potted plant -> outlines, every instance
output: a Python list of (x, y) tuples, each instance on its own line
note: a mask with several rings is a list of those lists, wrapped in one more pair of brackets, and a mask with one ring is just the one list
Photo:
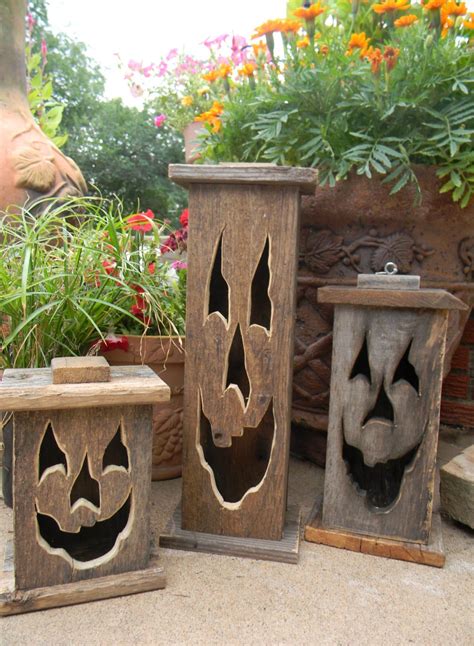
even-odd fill
[(93, 198), (76, 198), (65, 201), (46, 200), (42, 207), (43, 213), (38, 216), (25, 209), (16, 215), (8, 214), (1, 219), (2, 235), (0, 274), (0, 312), (2, 316), (0, 358), (0, 368), (47, 367), (53, 357), (97, 352), (101, 344), (110, 345), (113, 331), (119, 334), (130, 331), (143, 335), (152, 330), (175, 337), (177, 345), (184, 330), (185, 269), (170, 272), (170, 262), (164, 260), (159, 248), (167, 227), (150, 212), (126, 215), (119, 203)]
[[(130, 308), (140, 322), (131, 324), (130, 318), (118, 315), (109, 334), (98, 342), (98, 348), (111, 365), (133, 365), (148, 364), (171, 388), (171, 398), (169, 403), (155, 406), (153, 417), (153, 444), (152, 479), (159, 480), (181, 476), (182, 456), (182, 432), (185, 353), (184, 340), (186, 285), (186, 262), (182, 259), (186, 251), (188, 226), (188, 209), (180, 214), (180, 228), (172, 232), (163, 240), (162, 236), (146, 239), (152, 230), (153, 220), (151, 212), (129, 216), (127, 220), (143, 259), (143, 272), (155, 275), (158, 261), (168, 270), (162, 295), (165, 316), (163, 320), (154, 316), (143, 293), (139, 291)], [(115, 271), (115, 257), (122, 252), (120, 240), (116, 246), (107, 243), (105, 250), (109, 271)], [(170, 269), (174, 274), (171, 280), (169, 275)]]

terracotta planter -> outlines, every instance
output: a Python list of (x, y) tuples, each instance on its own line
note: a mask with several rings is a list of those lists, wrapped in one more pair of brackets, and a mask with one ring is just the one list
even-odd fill
[(86, 190), (86, 185), (81, 173), (76, 164), (62, 153), (43, 133), (36, 124), (31, 114), (27, 99), (25, 59), (25, 30), (26, 0), (0, 0), (0, 212), (25, 205), (31, 207), (36, 199), (46, 197), (58, 197), (82, 195)]
[(154, 406), (153, 419), (153, 443), (152, 480), (161, 480), (180, 477), (182, 467), (182, 432), (184, 377), (184, 361), (185, 357), (184, 346), (179, 346), (179, 337), (139, 336), (128, 336), (129, 348), (126, 352), (118, 349), (103, 353), (111, 365), (148, 365), (171, 387), (171, 400), (165, 404)]
[(191, 122), (184, 128), (183, 133), (185, 148), (185, 161), (189, 164), (194, 163), (200, 156), (197, 152), (199, 145), (199, 135), (205, 132), (205, 127), (202, 122)]
[[(432, 167), (417, 167), (416, 171), (422, 190), (422, 204), (414, 206), (415, 190), (410, 187), (390, 197), (388, 187), (377, 180), (354, 175), (332, 188), (319, 187), (313, 197), (303, 197), (299, 268), (293, 392), (293, 422), (306, 427), (299, 438), (296, 430), (293, 445), (298, 453), (308, 456), (313, 450), (310, 431), (327, 431), (332, 339), (332, 307), (317, 303), (317, 288), (329, 284), (354, 285), (359, 272), (381, 271), (387, 261), (396, 261), (401, 273), (422, 275), (422, 287), (444, 287), (472, 306), (474, 297), (474, 204), (463, 210), (452, 202), (449, 195), (439, 193), (440, 184)], [(449, 364), (470, 312), (466, 314), (456, 314), (451, 318), (445, 374), (449, 371)]]

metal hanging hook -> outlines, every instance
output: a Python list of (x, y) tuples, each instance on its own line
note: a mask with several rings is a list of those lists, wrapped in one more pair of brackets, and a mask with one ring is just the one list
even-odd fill
[(376, 275), (396, 275), (398, 272), (398, 266), (393, 262), (387, 262), (384, 267), (384, 271), (378, 272), (376, 272)]

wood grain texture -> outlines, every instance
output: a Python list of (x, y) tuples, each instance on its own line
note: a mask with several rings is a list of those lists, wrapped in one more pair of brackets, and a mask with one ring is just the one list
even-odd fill
[[(21, 590), (67, 583), (146, 567), (149, 555), (149, 499), (151, 483), (151, 423), (152, 409), (151, 405), (83, 409), (64, 411), (17, 412), (14, 416), (14, 527), (16, 588)], [(84, 528), (90, 528), (91, 534), (77, 540), (74, 552), (68, 545)], [(55, 524), (52, 530), (40, 523), (51, 518)], [(106, 531), (100, 523), (108, 521), (109, 525)], [(119, 429), (120, 444), (116, 437)]]
[[(185, 385), (183, 496), (183, 528), (187, 530), (246, 537), (277, 540), (281, 538), (285, 516), (290, 427), (291, 387), (299, 201), (299, 191), (296, 187), (213, 184), (192, 184), (189, 199), (191, 216), (188, 252), (187, 351)], [(204, 442), (200, 437), (210, 430), (215, 447), (223, 451), (237, 451), (232, 458), (219, 463), (218, 450), (212, 452), (212, 465), (207, 461)], [(251, 471), (260, 472), (263, 460), (268, 464), (260, 483), (248, 478), (247, 493), (239, 500), (236, 491), (242, 491)], [(218, 478), (234, 483), (232, 500), (223, 498)], [(267, 414), (273, 415), (273, 442), (269, 447), (264, 428)], [(258, 441), (262, 441), (262, 451), (258, 450)], [(201, 173), (193, 166), (190, 172)], [(267, 275), (269, 282), (263, 287)]]
[(51, 369), (6, 369), (0, 384), (0, 410), (6, 411), (49, 410), (53, 409), (57, 410), (89, 407), (122, 405), (127, 403), (140, 404), (149, 404), (170, 400), (170, 388), (147, 366), (121, 366), (111, 368), (111, 381), (104, 383), (52, 384)]
[(152, 559), (146, 568), (97, 578), (58, 585), (42, 587), (28, 590), (19, 590), (11, 591), (8, 584), (6, 590), (0, 589), (0, 616), (6, 616), (78, 604), (156, 590), (166, 588), (166, 578), (163, 567), (159, 565), (158, 559)]
[(197, 165), (169, 164), (169, 178), (179, 185), (186, 187), (192, 184), (210, 184), (214, 185), (221, 184), (229, 185), (234, 184), (283, 187), (294, 187), (299, 189), (302, 194), (310, 194), (314, 193), (317, 181), (317, 171), (313, 169), (276, 166), (271, 164), (242, 164)]
[(83, 356), (79, 357), (61, 357), (53, 358), (51, 362), (52, 384), (70, 384), (100, 382), (108, 382), (110, 379), (110, 367), (106, 359), (100, 356)]
[[(338, 305), (335, 316), (327, 458), (324, 494), (323, 521), (325, 527), (398, 540), (425, 543), (429, 540), (434, 490), (442, 375), (448, 312), (444, 310), (422, 310), (384, 309)], [(358, 368), (364, 345), (367, 353), (365, 368)]]
[(441, 522), (439, 514), (434, 514), (429, 542), (427, 545), (392, 540), (351, 533), (343, 530), (327, 528), (322, 524), (320, 502), (315, 505), (305, 529), (304, 537), (306, 541), (376, 556), (411, 562), (442, 568), (446, 562), (442, 537)]
[(337, 286), (328, 286), (318, 289), (318, 303), (355, 305), (373, 307), (383, 307), (400, 308), (454, 310), (468, 311), (469, 307), (462, 301), (445, 290), (439, 289), (431, 289), (396, 291), (389, 289), (356, 288)]
[(300, 530), (300, 512), (295, 508), (288, 508), (282, 539), (277, 541), (271, 540), (223, 536), (207, 533), (189, 531), (181, 529), (181, 509), (180, 504), (176, 509), (170, 522), (165, 531), (160, 537), (160, 547), (225, 555), (288, 563), (297, 563), (299, 556)]

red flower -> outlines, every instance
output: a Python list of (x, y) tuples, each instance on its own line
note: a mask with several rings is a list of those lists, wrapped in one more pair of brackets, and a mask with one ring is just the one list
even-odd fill
[(102, 260), (102, 265), (108, 275), (113, 275), (115, 271), (115, 269), (117, 265), (115, 261), (108, 260), (104, 260), (103, 262)]
[(180, 216), (179, 220), (183, 228), (188, 226), (189, 209), (187, 208), (183, 210)]
[(171, 234), (164, 242), (161, 246), (159, 251), (163, 254), (176, 250), (178, 246), (175, 234)]
[(148, 271), (152, 276), (155, 272), (156, 268), (156, 263), (152, 262), (154, 263), (149, 263), (148, 267)]
[(133, 230), (138, 231), (145, 233), (150, 231), (153, 227), (151, 220), (155, 217), (153, 212), (149, 209), (145, 212), (143, 212), (132, 215), (127, 218), (127, 226)]
[(118, 349), (125, 351), (128, 351), (129, 346), (129, 342), (127, 336), (116, 336), (115, 334), (109, 333), (104, 339), (99, 342), (99, 348), (101, 352), (106, 352)]

